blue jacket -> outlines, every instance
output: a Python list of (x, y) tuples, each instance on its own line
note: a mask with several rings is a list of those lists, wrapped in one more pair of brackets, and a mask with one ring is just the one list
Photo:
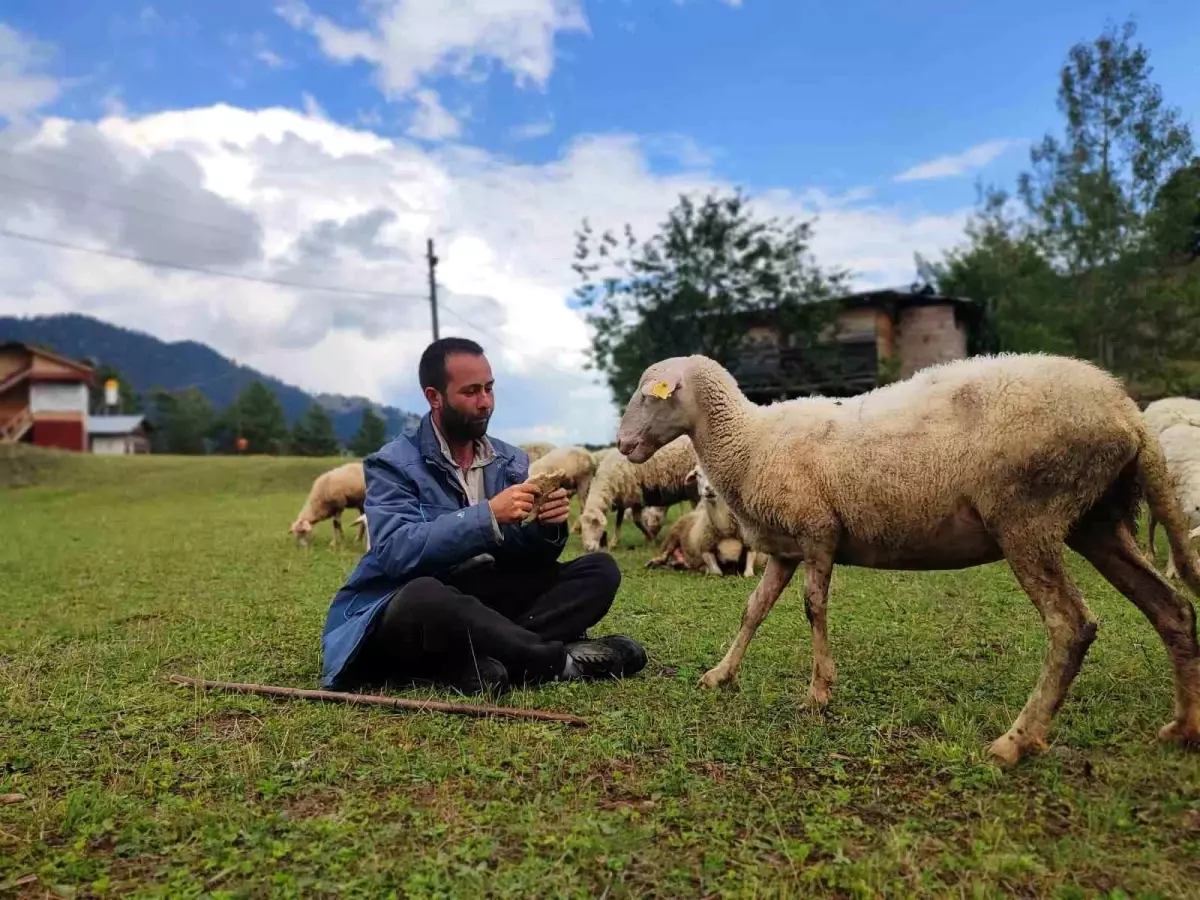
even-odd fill
[[(347, 688), (347, 667), (353, 662), (374, 621), (394, 593), (407, 582), (421, 576), (437, 577), (481, 552), (491, 554), (499, 564), (521, 558), (535, 565), (556, 561), (568, 539), (567, 525), (502, 525), (498, 542), (486, 501), (471, 507), (451, 464), (443, 454), (428, 412), (414, 435), (397, 438), (363, 459), (366, 488), (364, 508), (371, 545), (330, 604), (322, 636), (322, 688), (335, 689)], [(516, 447), (489, 437), (496, 456), (483, 467), (484, 493), (487, 499), (528, 478), (529, 456)]]

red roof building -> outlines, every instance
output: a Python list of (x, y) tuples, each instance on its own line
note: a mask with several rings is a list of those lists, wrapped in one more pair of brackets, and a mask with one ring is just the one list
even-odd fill
[(94, 382), (94, 371), (90, 366), (37, 347), (15, 342), (0, 343), (0, 443), (24, 442), (39, 446), (82, 452), (88, 452), (87, 425), (90, 387)]

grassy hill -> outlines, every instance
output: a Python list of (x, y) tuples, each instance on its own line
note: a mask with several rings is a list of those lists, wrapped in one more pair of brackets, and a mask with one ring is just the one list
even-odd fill
[(646, 643), (651, 662), (638, 676), (617, 683), (552, 685), (508, 694), (502, 703), (581, 714), (587, 729), (203, 692), (166, 683), (170, 673), (313, 688), (318, 680), (320, 632), (330, 597), (359, 558), (357, 544), (331, 551), (325, 522), (311, 551), (296, 549), (285, 532), (315, 474), (334, 461), (279, 458), (96, 457), (15, 450), (0, 459), (25, 465), (24, 487), (0, 493), (0, 796), (0, 886), (14, 896), (612, 897), (1193, 896), (1200, 879), (1200, 755), (1158, 746), (1154, 732), (1172, 713), (1167, 655), (1145, 619), (1073, 554), (1068, 565), (1103, 627), (1051, 731), (1051, 752), (1003, 772), (984, 757), (986, 742), (1007, 728), (1037, 678), (1045, 645), (1044, 626), (1003, 563), (959, 572), (903, 573), (837, 568), (831, 593), (830, 634), (840, 676), (832, 706), (822, 715), (805, 709), (811, 642), (798, 587), (790, 587), (749, 647), (738, 690), (701, 691), (695, 680), (722, 655), (738, 626), (752, 581), (644, 569), (652, 550), (631, 527), (614, 553), (625, 575), (615, 606), (598, 630), (628, 633)]
[(119, 327), (82, 314), (68, 314), (24, 318), (0, 317), (0, 341), (13, 340), (44, 346), (64, 355), (114, 367), (137, 391), (145, 393), (157, 388), (176, 390), (192, 386), (201, 390), (218, 411), (230, 405), (240, 391), (255, 380), (261, 380), (274, 391), (290, 424), (300, 417), (314, 401), (320, 404), (329, 414), (339, 439), (346, 443), (357, 431), (363, 410), (370, 406), (386, 421), (389, 438), (414, 427), (419, 416), (363, 398), (332, 394), (312, 395), (295, 386), (228, 359), (206, 345), (194, 341), (164, 342), (150, 335)]

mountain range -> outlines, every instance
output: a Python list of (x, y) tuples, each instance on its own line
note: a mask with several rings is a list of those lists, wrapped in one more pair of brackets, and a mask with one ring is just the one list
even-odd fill
[(291, 424), (315, 402), (328, 412), (340, 441), (347, 442), (358, 430), (363, 410), (369, 406), (386, 421), (389, 438), (414, 431), (420, 416), (358, 396), (322, 393), (315, 395), (246, 366), (239, 365), (202, 343), (194, 341), (165, 342), (149, 335), (77, 313), (30, 317), (0, 317), (0, 342), (11, 340), (42, 346), (65, 356), (115, 368), (135, 391), (144, 393), (157, 388), (172, 391), (194, 386), (202, 392), (218, 412), (231, 404), (241, 390), (257, 379), (273, 390)]

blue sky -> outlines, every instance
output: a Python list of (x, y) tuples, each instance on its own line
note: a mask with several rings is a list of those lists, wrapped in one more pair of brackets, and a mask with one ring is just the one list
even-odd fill
[[(723, 0), (379, 0), (359, 6), (322, 0), (274, 3), (8, 0), (0, 14), (7, 38), (0, 40), (0, 137), (52, 133), (56, 121), (90, 154), (89, 127), (111, 150), (126, 190), (167, 152), (194, 159), (185, 166), (212, 215), (254, 217), (263, 236), (258, 253), (227, 261), (226, 270), (276, 275), (287, 265), (351, 288), (365, 265), (394, 265), (376, 274), (416, 295), (424, 233), (437, 234), (449, 298), (505, 346), (513, 379), (532, 377), (537, 358), (577, 375), (584, 330), (575, 320), (555, 319), (554, 338), (526, 339), (535, 316), (568, 316), (570, 228), (583, 215), (651, 228), (679, 189), (740, 184), (786, 213), (818, 214), (816, 248), (823, 261), (853, 267), (864, 283), (910, 280), (912, 252), (932, 253), (957, 239), (979, 177), (1008, 186), (1027, 163), (1027, 142), (1059, 127), (1055, 106), (1056, 76), (1070, 45), (1133, 13), (1167, 100), (1194, 121), (1200, 106), (1200, 4), (1171, 0), (1137, 6), (1107, 2), (1009, 3)], [(426, 340), (421, 312), (384, 328), (357, 307), (331, 309), (310, 298), (261, 294), (224, 309), (222, 284), (154, 273), (105, 270), (125, 287), (93, 292), (83, 270), (53, 291), (10, 293), (5, 312), (79, 308), (169, 337), (193, 336), (314, 389), (346, 390), (356, 382), (382, 399), (415, 399), (409, 380), (312, 364), (322, 347), (386, 359)], [(376, 234), (377, 246), (395, 249), (388, 261), (348, 239), (345, 252), (314, 270), (294, 252), (308, 236), (350, 226), (378, 206), (385, 220), (398, 209), (409, 209)], [(524, 436), (594, 438), (612, 422), (568, 412), (561, 403), (534, 400), (508, 424)], [(129, 251), (113, 233), (60, 207), (55, 222), (89, 246)], [(344, 170), (347, 147), (376, 161), (350, 176)], [(282, 189), (263, 185), (292, 164), (299, 166)], [(179, 200), (159, 216), (184, 227)], [(297, 223), (293, 234), (278, 205), (287, 202)], [(121, 301), (145, 290), (158, 300)], [(286, 121), (261, 112), (288, 109)]]

